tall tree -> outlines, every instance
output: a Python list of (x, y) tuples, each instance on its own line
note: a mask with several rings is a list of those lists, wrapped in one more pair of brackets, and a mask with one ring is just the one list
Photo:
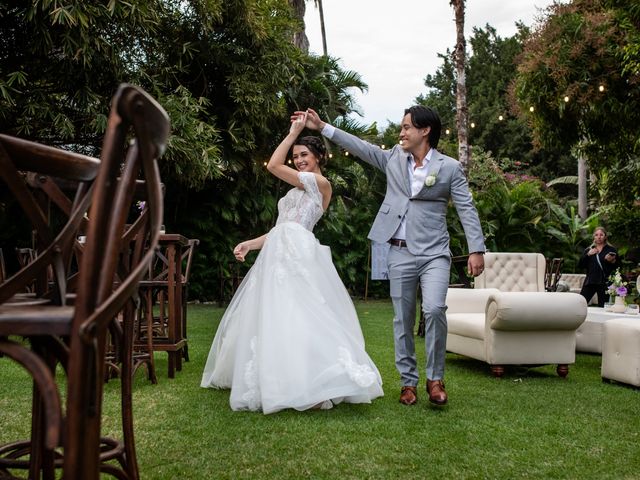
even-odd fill
[(592, 194), (604, 188), (622, 174), (627, 187), (611, 192), (609, 196), (629, 206), (640, 197), (639, 172), (630, 170), (640, 151), (640, 74), (633, 64), (639, 57), (632, 52), (640, 52), (640, 8), (637, 3), (617, 0), (575, 0), (568, 4), (553, 4), (546, 18), (527, 40), (514, 84), (513, 91), (517, 107), (533, 128), (535, 143), (552, 149), (564, 145), (579, 146), (579, 154), (585, 156), (597, 189), (592, 189)]
[(451, 0), (450, 5), (454, 7), (456, 27), (456, 47), (454, 53), (454, 59), (456, 70), (457, 85), (456, 92), (456, 122), (458, 134), (458, 158), (465, 169), (468, 169), (471, 161), (468, 138), (468, 112), (466, 88), (466, 43), (464, 34), (465, 12), (465, 5), (464, 0)]
[(295, 46), (296, 46), (304, 52), (307, 53), (309, 49), (309, 41), (306, 34), (304, 20), (306, 9), (306, 0), (289, 0), (289, 3), (293, 10), (293, 15), (298, 21), (298, 30), (294, 31), (293, 42)]
[(319, 15), (321, 30), (322, 43), (323, 47), (323, 52), (324, 56), (328, 56), (327, 42), (326, 35), (324, 15), (323, 5), (322, 0), (314, 0), (315, 5), (319, 11)]

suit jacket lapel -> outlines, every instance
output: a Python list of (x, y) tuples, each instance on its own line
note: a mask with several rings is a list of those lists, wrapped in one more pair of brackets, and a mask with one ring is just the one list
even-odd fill
[(408, 163), (409, 162), (407, 153), (402, 151), (401, 155), (399, 157), (398, 168), (400, 168), (400, 174), (402, 181), (402, 185), (404, 186), (405, 192), (408, 196), (411, 196), (411, 182), (408, 169), (409, 168)]

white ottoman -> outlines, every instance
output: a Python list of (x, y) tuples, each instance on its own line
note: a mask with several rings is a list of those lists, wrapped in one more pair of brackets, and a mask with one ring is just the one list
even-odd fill
[(601, 375), (603, 379), (614, 380), (640, 387), (640, 318), (618, 318), (610, 320), (604, 323), (603, 328), (602, 357)]

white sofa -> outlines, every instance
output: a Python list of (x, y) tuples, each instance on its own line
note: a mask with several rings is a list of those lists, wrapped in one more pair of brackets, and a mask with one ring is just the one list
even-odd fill
[(485, 272), (474, 281), (474, 289), (449, 288), (447, 298), (447, 318), (448, 322), (447, 351), (487, 362), (495, 376), (502, 376), (507, 365), (531, 365), (558, 364), (557, 372), (562, 378), (568, 374), (568, 365), (575, 362), (576, 329), (584, 322), (587, 312), (586, 302), (582, 296), (572, 293), (546, 292), (544, 288), (545, 259), (541, 254), (523, 253), (486, 253), (485, 258)]

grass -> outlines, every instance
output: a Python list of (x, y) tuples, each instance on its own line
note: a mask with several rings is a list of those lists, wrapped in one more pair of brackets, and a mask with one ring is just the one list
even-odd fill
[[(148, 384), (142, 371), (137, 374), (134, 395), (137, 451), (142, 479), (385, 479), (400, 478), (419, 479), (436, 477), (468, 479), (485, 478), (542, 478), (601, 479), (640, 478), (640, 390), (600, 381), (600, 356), (579, 354), (565, 381), (555, 375), (555, 366), (509, 370), (503, 379), (492, 378), (486, 364), (448, 353), (446, 380), (451, 403), (445, 408), (430, 407), (421, 383), (419, 404), (409, 408), (398, 403), (399, 384), (393, 361), (392, 310), (389, 302), (356, 303), (369, 353), (381, 371), (386, 395), (369, 405), (339, 405), (334, 410), (306, 412), (285, 411), (266, 416), (259, 413), (231, 411), (228, 405), (229, 391), (199, 388), (199, 381), (208, 350), (223, 309), (200, 305), (189, 306), (189, 338), (191, 359), (173, 379), (167, 379), (166, 354), (156, 354), (159, 385)], [(28, 436), (31, 384), (25, 373), (6, 359), (0, 359), (0, 444)], [(111, 381), (105, 388), (105, 433), (118, 432), (118, 381)], [(420, 348), (420, 361), (423, 366), (424, 352)]]

